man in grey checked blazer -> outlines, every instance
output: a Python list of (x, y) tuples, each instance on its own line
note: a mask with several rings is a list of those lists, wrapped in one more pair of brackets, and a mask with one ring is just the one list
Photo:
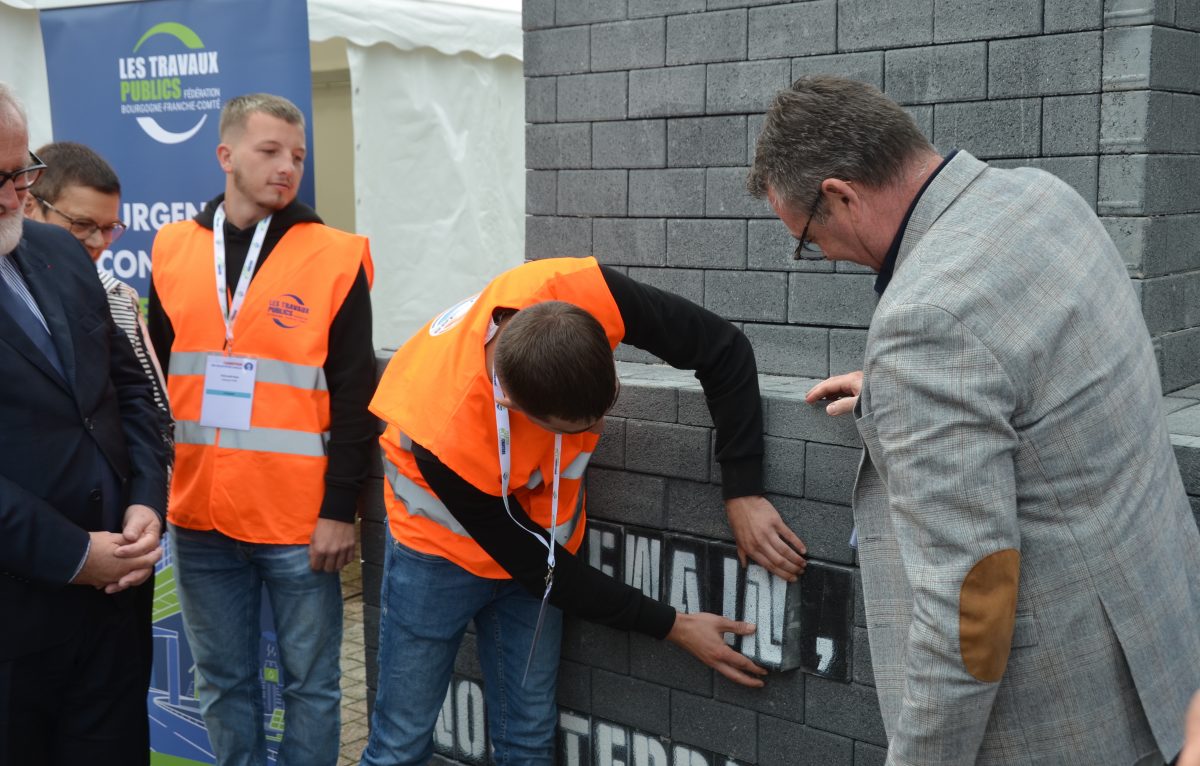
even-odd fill
[(1200, 685), (1200, 543), (1165, 427), (1153, 349), (1122, 260), (1090, 207), (1063, 182), (1037, 169), (993, 169), (962, 150), (942, 159), (901, 109), (869, 86), (837, 78), (803, 78), (777, 97), (767, 115), (749, 182), (751, 192), (767, 199), (795, 237), (815, 243), (828, 259), (851, 261), (877, 269), (880, 297), (867, 338), (863, 370), (818, 384), (809, 399), (847, 397), (829, 406), (831, 415), (853, 409), (864, 450), (853, 497), (874, 673), (889, 745), (887, 764), (1161, 764), (1180, 753), (1187, 700)]

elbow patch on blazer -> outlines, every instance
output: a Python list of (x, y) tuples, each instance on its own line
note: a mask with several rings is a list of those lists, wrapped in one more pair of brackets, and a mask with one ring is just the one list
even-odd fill
[(959, 635), (962, 660), (968, 672), (981, 682), (998, 682), (1004, 673), (1011, 647), (1015, 618), (1021, 553), (1014, 549), (1004, 549), (988, 555), (977, 562), (965, 578), (961, 587), (959, 606)]

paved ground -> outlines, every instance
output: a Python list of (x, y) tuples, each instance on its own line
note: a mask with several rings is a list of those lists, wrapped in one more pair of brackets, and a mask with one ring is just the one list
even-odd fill
[(356, 766), (367, 741), (368, 729), (363, 632), (363, 602), (360, 557), (356, 556), (354, 560), (342, 573), (342, 587), (344, 602), (344, 625), (341, 657), (342, 679), (342, 719), (340, 756), (338, 766)]

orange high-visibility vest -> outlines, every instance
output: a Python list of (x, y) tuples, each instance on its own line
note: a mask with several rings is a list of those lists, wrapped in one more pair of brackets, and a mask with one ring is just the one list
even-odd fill
[(324, 372), (330, 327), (362, 267), (370, 281), (373, 271), (367, 239), (314, 223), (298, 223), (287, 231), (253, 277), (234, 326), (233, 354), (257, 359), (250, 430), (219, 429), (199, 425), (205, 369), (208, 355), (222, 353), (226, 330), (217, 297), (212, 231), (190, 220), (164, 226), (155, 238), (152, 258), (154, 287), (175, 332), (167, 374), (169, 395), (176, 420), (176, 452), (168, 519), (177, 526), (198, 530), (216, 530), (232, 538), (252, 543), (307, 544), (315, 527), (325, 490), (326, 447), (330, 426), (330, 401)]
[[(539, 302), (554, 300), (571, 303), (591, 313), (602, 325), (613, 349), (624, 336), (624, 322), (594, 258), (559, 258), (528, 263), (500, 275), (480, 293), (449, 308), (416, 333), (391, 359), (369, 408), (388, 424), (381, 440), (386, 478), (384, 497), (393, 538), (409, 548), (448, 559), (477, 576), (502, 580), (510, 577), (467, 533), (423, 479), (411, 451), (412, 441), (428, 449), (459, 476), (485, 493), (500, 497), (501, 489), (493, 385), (485, 361), (485, 343), (493, 311), (498, 308), (520, 309)], [(535, 523), (547, 529), (551, 526), (551, 493), (554, 435), (530, 422), (523, 414), (510, 410), (511, 456), (510, 490)], [(571, 552), (578, 551), (584, 531), (583, 473), (600, 436), (588, 433), (562, 436), (557, 541)]]

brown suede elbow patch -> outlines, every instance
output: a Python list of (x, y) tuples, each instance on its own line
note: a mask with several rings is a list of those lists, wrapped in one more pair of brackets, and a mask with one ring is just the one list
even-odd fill
[(1021, 554), (1016, 549), (1005, 549), (990, 554), (977, 562), (965, 578), (961, 587), (959, 610), (960, 651), (965, 668), (977, 680), (985, 682), (999, 682), (1004, 672), (1010, 652), (1015, 618)]

